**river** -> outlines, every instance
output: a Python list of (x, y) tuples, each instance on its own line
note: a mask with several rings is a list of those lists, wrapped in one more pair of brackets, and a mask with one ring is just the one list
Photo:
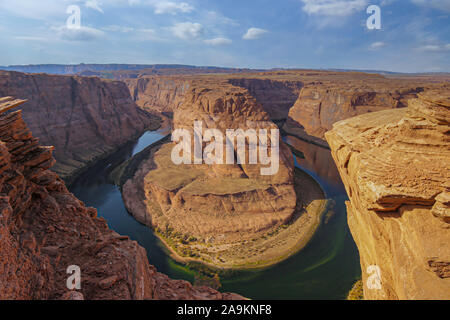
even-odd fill
[[(221, 291), (234, 292), (253, 299), (344, 299), (354, 283), (361, 275), (358, 252), (347, 225), (345, 203), (347, 196), (329, 150), (305, 142), (293, 137), (284, 137), (285, 141), (304, 153), (306, 159), (296, 159), (296, 166), (306, 171), (320, 183), (329, 198), (335, 203), (325, 215), (315, 235), (305, 248), (285, 261), (265, 270), (236, 272), (221, 279), (222, 285)], [(136, 141), (125, 146), (106, 159), (99, 162), (76, 179), (69, 189), (73, 193), (88, 206), (97, 208), (99, 216), (104, 217), (111, 228), (120, 234), (129, 236), (147, 250), (149, 262), (161, 272), (174, 279), (183, 279), (194, 282), (195, 272), (171, 259), (162, 244), (149, 228), (139, 223), (127, 212), (119, 189), (108, 181), (108, 176), (114, 168), (166, 135), (167, 129), (153, 132), (147, 132)]]

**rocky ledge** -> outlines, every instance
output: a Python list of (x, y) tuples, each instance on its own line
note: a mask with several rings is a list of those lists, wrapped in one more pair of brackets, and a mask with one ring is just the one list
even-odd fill
[[(9, 110), (22, 104), (25, 100), (15, 100), (11, 98), (1, 98), (0, 103), (0, 300), (35, 299), (242, 299), (242, 297), (234, 294), (221, 293), (207, 287), (193, 287), (189, 282), (172, 280), (156, 271), (148, 262), (145, 250), (127, 237), (122, 236), (109, 229), (105, 220), (98, 217), (95, 208), (88, 208), (68, 191), (64, 183), (57, 174), (49, 170), (55, 161), (52, 156), (52, 147), (42, 147), (33, 136), (23, 120), (21, 111)], [(81, 271), (81, 290), (69, 291), (67, 284), (69, 266), (79, 266)]]
[(290, 134), (324, 147), (328, 147), (324, 134), (331, 129), (334, 123), (359, 115), (390, 109), (405, 108), (409, 99), (416, 98), (418, 93), (428, 89), (445, 87), (445, 83), (429, 83), (423, 81), (387, 79), (380, 76), (364, 74), (344, 74), (334, 78), (326, 77), (305, 84), (299, 95), (297, 100), (289, 112), (289, 116), (283, 129)]
[[(450, 126), (450, 96), (448, 90), (421, 92), (417, 98), (409, 101), (409, 107), (404, 109), (388, 110), (356, 117), (336, 123), (326, 136), (350, 199), (347, 205), (348, 211), (348, 223), (359, 250), (363, 275), (364, 295), (365, 299), (450, 299), (450, 212), (450, 142), (449, 138)], [(377, 286), (377, 268), (380, 281)]]

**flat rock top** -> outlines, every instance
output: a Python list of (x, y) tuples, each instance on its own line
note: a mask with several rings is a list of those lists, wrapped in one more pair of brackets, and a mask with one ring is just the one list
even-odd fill
[[(338, 165), (345, 167), (356, 175), (361, 188), (367, 190), (366, 197), (371, 209), (378, 211), (395, 211), (400, 206), (406, 204), (434, 205), (439, 194), (444, 195), (450, 191), (450, 168), (449, 163), (450, 155), (449, 124), (442, 119), (450, 119), (450, 110), (448, 106), (448, 92), (429, 91), (420, 95), (418, 99), (410, 100), (409, 108), (384, 111), (363, 115), (336, 123), (332, 131), (326, 134), (327, 139), (338, 158)], [(447, 198), (442, 196), (437, 199)]]

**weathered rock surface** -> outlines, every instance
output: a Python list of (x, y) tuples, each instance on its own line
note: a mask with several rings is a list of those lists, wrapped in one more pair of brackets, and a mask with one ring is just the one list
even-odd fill
[[(261, 167), (269, 167), (266, 165), (248, 164), (248, 151), (246, 164), (174, 165), (171, 159), (171, 154), (174, 144), (170, 143), (156, 147), (147, 160), (142, 163), (134, 176), (123, 185), (123, 194), (125, 203), (130, 212), (140, 221), (156, 229), (161, 233), (187, 239), (195, 239), (193, 242), (229, 245), (234, 243), (252, 240), (278, 228), (292, 219), (296, 206), (296, 195), (294, 187), (293, 158), (291, 151), (284, 143), (280, 144), (279, 171), (274, 175), (261, 175)], [(218, 129), (225, 136), (225, 129), (269, 129), (277, 129), (261, 106), (245, 89), (233, 86), (226, 81), (221, 82), (201, 80), (192, 82), (183, 102), (174, 112), (174, 129), (186, 129), (193, 135), (194, 121), (201, 121), (204, 129)], [(233, 153), (236, 158), (236, 147)]]
[(421, 92), (427, 88), (438, 87), (442, 84), (436, 84), (414, 81), (388, 79), (367, 75), (365, 79), (350, 74), (347, 78), (330, 80), (330, 75), (323, 80), (306, 83), (294, 105), (289, 112), (289, 117), (284, 127), (285, 131), (301, 138), (323, 146), (328, 146), (324, 138), (324, 133), (331, 129), (335, 122), (363, 114), (389, 109), (393, 109), (406, 107), (408, 100), (417, 96)]
[[(110, 230), (103, 218), (98, 218), (95, 208), (88, 208), (68, 191), (64, 183), (57, 174), (49, 170), (54, 161), (51, 147), (42, 147), (32, 135), (22, 118), (21, 111), (2, 113), (24, 102), (0, 98), (0, 173), (0, 299), (67, 299), (71, 300), (96, 299), (241, 299), (238, 295), (220, 293), (207, 287), (194, 287), (186, 281), (174, 281), (156, 271), (148, 262), (145, 250), (135, 242)], [(79, 266), (81, 270), (81, 290), (70, 292), (66, 285), (69, 276), (66, 272), (67, 268), (73, 265)]]
[[(419, 94), (419, 98), (410, 100), (408, 108), (383, 111), (364, 115), (336, 123), (332, 131), (325, 134), (350, 199), (348, 206), (348, 223), (359, 250), (363, 275), (364, 295), (366, 299), (450, 299), (450, 204), (449, 200), (450, 184), (450, 142), (449, 138), (450, 120), (450, 89), (436, 91), (428, 91)], [(369, 266), (379, 266), (381, 273), (381, 290), (368, 288), (367, 283), (371, 274)]]
[(158, 77), (142, 77), (135, 79), (129, 79), (123, 80), (127, 85), (134, 100), (138, 106), (147, 111), (155, 111), (161, 113), (172, 114), (177, 107), (182, 104), (185, 95), (190, 86), (190, 81), (181, 77)]
[(200, 75), (194, 76), (190, 75), (182, 76), (143, 76), (136, 79), (125, 79), (124, 81), (128, 86), (133, 97), (137, 104), (145, 110), (163, 113), (172, 113), (183, 103), (185, 96), (193, 82), (201, 80), (219, 83), (224, 83), (227, 81), (234, 86), (244, 88), (261, 104), (263, 108), (269, 115), (271, 119), (286, 119), (290, 109), (297, 99), (302, 85), (301, 81), (278, 79), (272, 79), (268, 76), (250, 74), (248, 78), (236, 75)]
[(287, 118), (289, 111), (296, 101), (303, 85), (302, 81), (289, 80), (256, 78), (233, 78), (228, 81), (235, 86), (238, 86), (247, 89), (252, 96), (258, 101), (273, 120), (283, 120)]
[(63, 177), (67, 178), (95, 160), (115, 150), (120, 146), (143, 133), (147, 128), (156, 129), (159, 124), (158, 118), (150, 115), (137, 107), (133, 101), (125, 84), (117, 81), (105, 81), (97, 78), (36, 74), (32, 75), (14, 72), (0, 72), (0, 96), (21, 96), (29, 101), (23, 108), (23, 118), (33, 133), (42, 143), (55, 146), (54, 152), (57, 163), (53, 169)]

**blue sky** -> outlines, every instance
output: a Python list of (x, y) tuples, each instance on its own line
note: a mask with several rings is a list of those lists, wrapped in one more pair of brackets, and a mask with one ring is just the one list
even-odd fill
[[(268, 68), (284, 67), (319, 68), (373, 69), (406, 72), (450, 72), (450, 0), (180, 0), (0, 0), (0, 65), (57, 63), (64, 64), (87, 63), (138, 63), (147, 64), (168, 63), (233, 67)], [(382, 30), (367, 30), (366, 21), (369, 16), (366, 11), (369, 5), (377, 5), (381, 7)], [(81, 28), (75, 30), (66, 28), (66, 22), (69, 16), (66, 12), (69, 5), (77, 5), (81, 10)]]

